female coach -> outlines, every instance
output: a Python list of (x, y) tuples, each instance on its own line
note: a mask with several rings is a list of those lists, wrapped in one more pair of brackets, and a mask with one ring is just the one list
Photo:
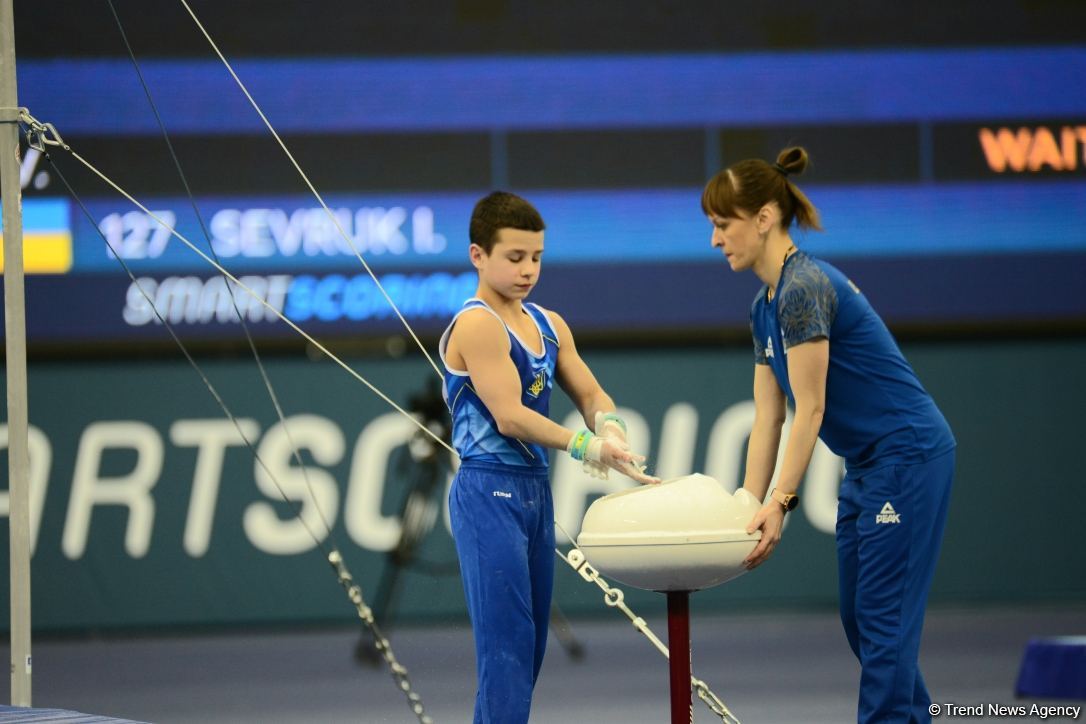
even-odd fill
[(930, 699), (918, 667), (918, 653), (926, 601), (943, 533), (955, 461), (955, 441), (948, 424), (901, 353), (888, 330), (857, 286), (836, 268), (797, 249), (788, 232), (792, 226), (820, 230), (818, 211), (789, 177), (804, 172), (809, 160), (805, 149), (796, 147), (783, 150), (774, 165), (757, 158), (738, 162), (710, 179), (703, 192), (701, 206), (713, 225), (712, 247), (721, 249), (733, 271), (751, 270), (765, 283), (753, 301), (751, 319), (755, 361), (753, 387), (756, 415), (749, 443), (744, 486), (762, 501), (774, 472), (787, 399), (796, 410), (776, 488), (750, 525), (750, 532), (761, 529), (764, 537), (746, 562), (751, 569), (765, 562), (780, 539), (784, 515), (798, 505), (797, 493), (818, 436), (846, 462), (847, 473), (840, 489), (836, 534), (841, 618), (848, 641), (862, 666), (858, 708), (858, 722), (928, 722)]

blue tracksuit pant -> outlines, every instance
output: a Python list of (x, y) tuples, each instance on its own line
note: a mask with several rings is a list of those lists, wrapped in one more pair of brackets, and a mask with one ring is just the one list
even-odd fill
[(461, 465), (450, 492), (450, 516), (475, 643), (478, 688), (474, 716), (475, 724), (522, 724), (528, 721), (533, 688), (541, 667), (547, 639), (554, 568), (553, 506), (548, 471), (468, 462)]
[(858, 711), (858, 722), (930, 722), (930, 699), (918, 667), (918, 655), (926, 602), (944, 530), (956, 453), (952, 451), (915, 465), (890, 465), (868, 472), (848, 473), (840, 489), (836, 534), (838, 558), (841, 617), (850, 646), (862, 665)]

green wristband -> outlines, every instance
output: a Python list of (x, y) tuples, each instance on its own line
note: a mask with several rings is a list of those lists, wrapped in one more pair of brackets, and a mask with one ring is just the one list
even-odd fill
[(604, 423), (610, 421), (615, 423), (621, 428), (624, 435), (627, 434), (627, 427), (625, 421), (615, 413), (605, 413), (601, 420), (601, 428)]
[(594, 436), (591, 431), (585, 428), (575, 434), (570, 443), (567, 449), (572, 458), (579, 461), (584, 460), (589, 444)]

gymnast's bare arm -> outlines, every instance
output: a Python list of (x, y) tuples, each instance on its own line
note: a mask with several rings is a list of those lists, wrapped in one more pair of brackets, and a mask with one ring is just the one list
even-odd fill
[(505, 327), (493, 314), (483, 309), (472, 309), (460, 315), (452, 332), (447, 353), (454, 366), (458, 355), (463, 361), (463, 367), (469, 374), (474, 389), (494, 419), (501, 434), (526, 442), (537, 443), (551, 448), (565, 449), (575, 433), (521, 404), (521, 381), (509, 353), (510, 340)]
[(547, 313), (558, 335), (559, 347), (556, 376), (557, 381), (580, 412), (589, 428), (594, 428), (596, 412), (614, 412), (615, 405), (612, 399), (603, 389), (587, 365), (577, 351), (572, 333), (564, 319), (555, 312), (548, 310)]

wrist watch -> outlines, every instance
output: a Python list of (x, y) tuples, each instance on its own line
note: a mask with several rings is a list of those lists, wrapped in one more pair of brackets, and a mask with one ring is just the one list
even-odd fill
[(785, 513), (789, 512), (797, 507), (799, 503), (799, 499), (797, 495), (783, 492), (775, 488), (771, 494), (772, 499), (781, 505)]

